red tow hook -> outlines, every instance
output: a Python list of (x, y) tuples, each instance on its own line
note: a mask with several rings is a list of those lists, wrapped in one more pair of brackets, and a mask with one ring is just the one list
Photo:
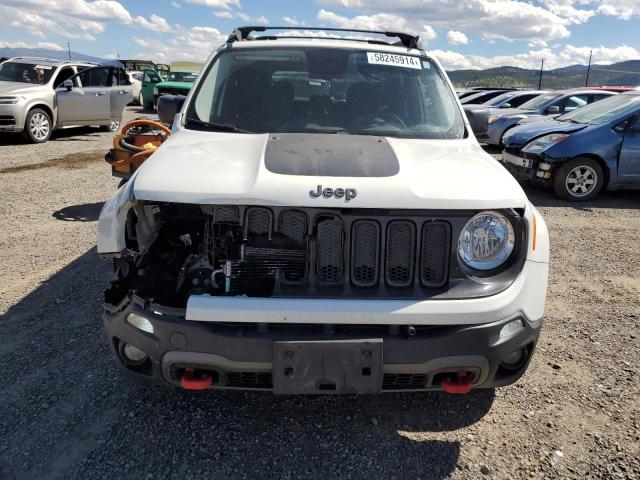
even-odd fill
[(186, 368), (181, 378), (181, 385), (183, 389), (190, 390), (205, 390), (212, 385), (212, 378), (211, 374), (204, 372), (197, 372), (191, 368)]
[(467, 375), (466, 371), (462, 370), (457, 372), (457, 378), (454, 380), (447, 378), (443, 379), (442, 383), (442, 387), (445, 392), (452, 394), (466, 394), (470, 392), (471, 388), (471, 383), (470, 379)]

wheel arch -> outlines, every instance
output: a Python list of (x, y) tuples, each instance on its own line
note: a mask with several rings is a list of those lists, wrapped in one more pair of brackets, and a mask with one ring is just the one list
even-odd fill
[(52, 108), (45, 103), (40, 102), (36, 102), (28, 106), (25, 116), (25, 122), (29, 113), (34, 109), (38, 108), (44, 110), (49, 116), (51, 120), (51, 130), (53, 131), (56, 127), (57, 122)]

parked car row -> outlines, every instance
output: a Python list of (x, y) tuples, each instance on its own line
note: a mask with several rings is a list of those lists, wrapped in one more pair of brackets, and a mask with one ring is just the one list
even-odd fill
[(53, 130), (74, 126), (98, 125), (109, 131), (118, 131), (124, 107), (133, 99), (131, 82), (124, 69), (114, 65), (99, 65), (88, 63), (29, 57), (15, 57), (0, 64), (0, 132), (10, 132), (21, 133), (27, 141), (34, 143), (46, 142), (50, 137)]

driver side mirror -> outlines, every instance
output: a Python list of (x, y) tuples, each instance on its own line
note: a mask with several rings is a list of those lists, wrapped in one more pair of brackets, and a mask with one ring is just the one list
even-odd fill
[(556, 115), (561, 113), (560, 111), (560, 107), (556, 105), (552, 106), (550, 106), (547, 110), (547, 114), (552, 115)]
[(63, 87), (66, 88), (67, 91), (71, 91), (73, 87), (73, 81), (70, 79), (66, 79), (63, 83)]
[(513, 108), (512, 107), (510, 103), (506, 103), (502, 105), (499, 107), (505, 109), (509, 108)]

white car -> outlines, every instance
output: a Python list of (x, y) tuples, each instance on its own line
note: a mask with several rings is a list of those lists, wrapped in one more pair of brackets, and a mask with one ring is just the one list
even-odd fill
[(143, 72), (139, 71), (128, 71), (127, 74), (132, 87), (132, 94), (134, 101), (141, 105), (142, 105), (141, 89), (143, 74)]
[(366, 393), (437, 390), (457, 393), (512, 384), (526, 371), (542, 326), (549, 264), (549, 245), (546, 224), (514, 178), (477, 144), (447, 76), (438, 62), (419, 47), (416, 36), (386, 32), (387, 37), (400, 37), (400, 43), (369, 42), (346, 39), (251, 37), (252, 27), (241, 27), (211, 56), (188, 97), (161, 97), (159, 115), (171, 119), (176, 112), (172, 136), (105, 205), (99, 219), (97, 249), (102, 257), (113, 259), (115, 274), (105, 294), (104, 325), (119, 367), (142, 383), (175, 385), (194, 390), (216, 388), (267, 390), (277, 393)]

